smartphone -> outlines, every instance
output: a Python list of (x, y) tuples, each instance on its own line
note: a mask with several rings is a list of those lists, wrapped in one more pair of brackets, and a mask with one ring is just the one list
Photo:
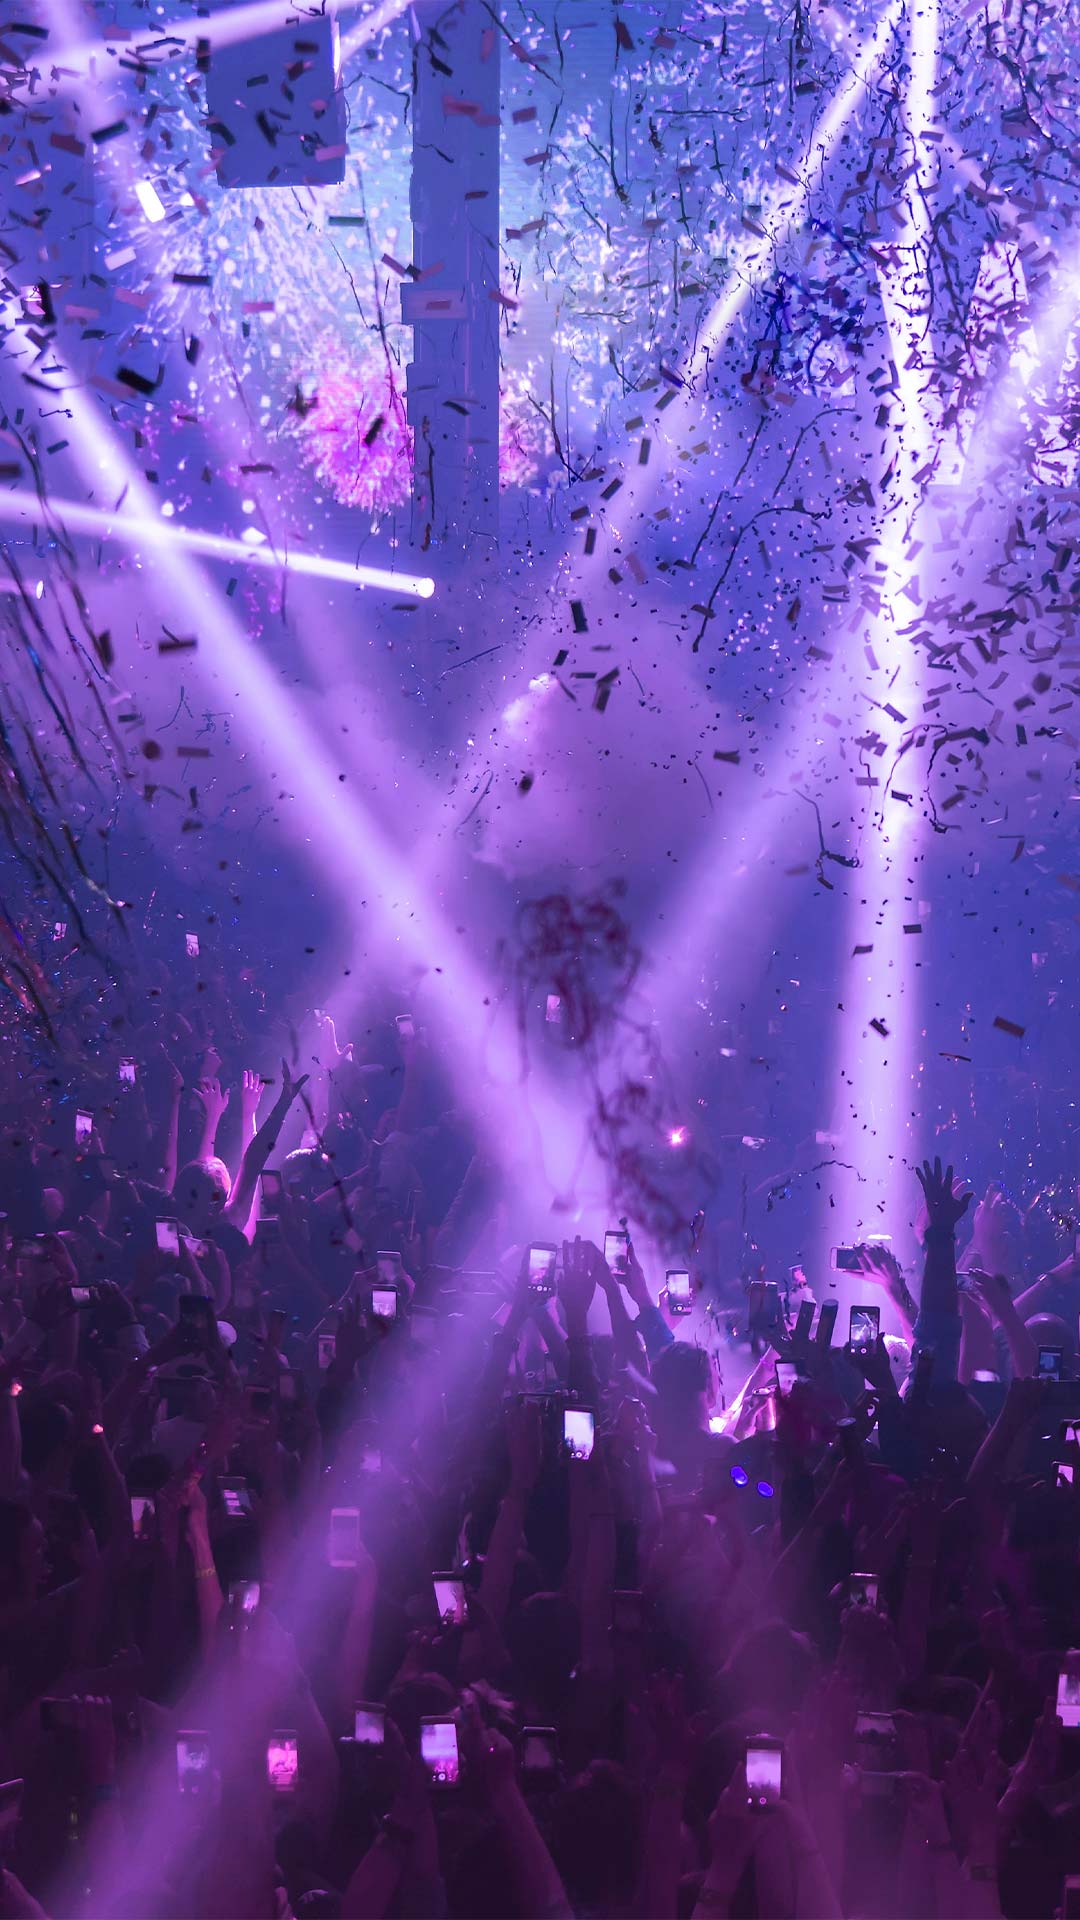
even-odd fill
[(551, 1297), (556, 1289), (555, 1281), (557, 1250), (555, 1246), (541, 1243), (534, 1243), (528, 1247), (527, 1262), (528, 1290), (531, 1295), (543, 1298)]
[(278, 1379), (278, 1388), (279, 1398), (287, 1404), (297, 1404), (299, 1397), (299, 1382), (302, 1377), (294, 1369), (281, 1369)]
[(396, 1287), (401, 1279), (403, 1265), (401, 1253), (390, 1250), (377, 1251), (376, 1261), (379, 1285), (386, 1288)]
[(178, 1328), (181, 1344), (186, 1352), (196, 1352), (206, 1347), (209, 1340), (211, 1323), (214, 1317), (214, 1302), (207, 1296), (181, 1295), (178, 1302)]
[(198, 958), (200, 952), (199, 939), (198, 935), (192, 932), (185, 933), (185, 950), (187, 957), (194, 958)]
[(179, 1225), (175, 1219), (158, 1219), (155, 1223), (155, 1233), (157, 1250), (162, 1253), (177, 1257), (180, 1251)]
[(67, 937), (67, 922), (56, 922), (53, 926), (53, 939), (57, 941), (62, 941)]
[(420, 1751), (422, 1763), (430, 1786), (442, 1789), (455, 1788), (460, 1782), (460, 1761), (456, 1723), (452, 1718), (432, 1718), (421, 1719)]
[(831, 1250), (830, 1263), (833, 1270), (848, 1273), (861, 1273), (861, 1257), (858, 1249), (854, 1247), (835, 1247)]
[(1062, 1920), (1080, 1920), (1080, 1876), (1069, 1875), (1064, 1879), (1061, 1910)]
[(371, 1310), (374, 1317), (390, 1322), (397, 1317), (398, 1293), (396, 1287), (390, 1286), (373, 1287), (371, 1298)]
[(777, 1361), (775, 1370), (777, 1390), (780, 1397), (785, 1398), (791, 1393), (798, 1380), (798, 1368), (794, 1363), (781, 1361)]
[(277, 1794), (291, 1794), (296, 1791), (298, 1766), (298, 1739), (295, 1731), (278, 1731), (270, 1734), (267, 1744), (266, 1755), (267, 1777), (271, 1789)]
[(605, 1233), (604, 1242), (604, 1258), (610, 1272), (615, 1279), (623, 1279), (628, 1275), (629, 1252), (629, 1233), (621, 1230), (610, 1230)]
[(860, 1711), (856, 1714), (854, 1731), (856, 1740), (877, 1743), (879, 1747), (895, 1741), (896, 1734), (894, 1714), (885, 1712)]
[(154, 1539), (154, 1523), (156, 1512), (156, 1502), (152, 1496), (140, 1495), (132, 1495), (130, 1499), (131, 1515), (133, 1534), (136, 1542), (144, 1542)]
[(136, 1062), (131, 1059), (121, 1059), (118, 1064), (118, 1079), (121, 1086), (128, 1087), (134, 1087), (136, 1083), (137, 1071)]
[(96, 1290), (88, 1287), (72, 1286), (70, 1292), (72, 1305), (79, 1308), (88, 1308), (96, 1304)]
[(1073, 1487), (1075, 1483), (1075, 1463), (1057, 1460), (1052, 1465), (1053, 1484), (1055, 1488)]
[(756, 1810), (764, 1809), (778, 1803), (781, 1797), (783, 1748), (780, 1742), (762, 1737), (748, 1739), (746, 1749), (745, 1764), (747, 1805)]
[(460, 1577), (451, 1573), (437, 1573), (432, 1576), (437, 1612), (442, 1626), (463, 1625), (466, 1618), (465, 1586)]
[(880, 1309), (875, 1305), (870, 1306), (854, 1306), (850, 1309), (849, 1328), (849, 1343), (853, 1353), (869, 1353), (875, 1348), (879, 1337)]
[(317, 1338), (318, 1366), (320, 1370), (326, 1370), (332, 1365), (336, 1357), (336, 1336), (331, 1333), (320, 1333)]
[[(894, 1716), (890, 1713), (858, 1712), (855, 1719), (854, 1734), (857, 1750), (858, 1764), (864, 1776), (862, 1784), (864, 1792), (891, 1793), (894, 1788), (893, 1774), (899, 1762)], [(882, 1780), (875, 1788), (873, 1776), (890, 1775), (890, 1779)]]
[(399, 1037), (404, 1040), (412, 1040), (415, 1036), (415, 1024), (412, 1014), (402, 1014), (395, 1017), (395, 1024)]
[(252, 1386), (247, 1391), (247, 1399), (250, 1412), (255, 1419), (266, 1419), (270, 1417), (273, 1411), (274, 1403), (274, 1396), (270, 1388)]
[(282, 1186), (282, 1175), (278, 1169), (263, 1168), (259, 1175), (260, 1202), (265, 1215), (277, 1215), (280, 1205)]
[(1069, 1664), (1059, 1671), (1056, 1705), (1057, 1718), (1064, 1728), (1075, 1728), (1080, 1726), (1080, 1651), (1073, 1649), (1068, 1656)]
[(77, 1110), (75, 1117), (75, 1143), (77, 1147), (85, 1146), (90, 1143), (94, 1124), (93, 1114), (87, 1111)]
[(594, 1414), (591, 1409), (566, 1407), (563, 1414), (563, 1437), (564, 1445), (571, 1459), (586, 1461), (590, 1458), (593, 1450), (595, 1434)]
[(815, 1306), (814, 1301), (805, 1301), (800, 1304), (795, 1324), (791, 1336), (793, 1343), (804, 1345), (809, 1343), (814, 1316)]
[(226, 1517), (231, 1520), (249, 1519), (253, 1516), (249, 1489), (246, 1480), (241, 1477), (223, 1477), (218, 1481)]
[(878, 1607), (878, 1576), (865, 1573), (854, 1572), (848, 1578), (848, 1604), (874, 1609)]
[(1058, 1347), (1047, 1347), (1039, 1346), (1038, 1351), (1037, 1378), (1060, 1381), (1062, 1377), (1063, 1361), (1063, 1349)]
[(643, 1596), (639, 1590), (614, 1591), (612, 1598), (612, 1631), (617, 1634), (638, 1634), (642, 1628)]
[(562, 999), (558, 994), (547, 994), (545, 1005), (545, 1021), (550, 1024), (557, 1024), (562, 1022)]
[(358, 1564), (360, 1541), (359, 1510), (355, 1508), (334, 1508), (330, 1512), (328, 1559), (330, 1567), (353, 1568)]
[(748, 1292), (748, 1318), (750, 1331), (768, 1332), (779, 1327), (781, 1320), (779, 1290), (776, 1282), (752, 1282)]
[(228, 1601), (231, 1610), (246, 1622), (257, 1611), (260, 1601), (261, 1586), (259, 1582), (254, 1580), (233, 1581), (228, 1588)]
[(691, 1276), (688, 1270), (667, 1270), (665, 1277), (668, 1310), (673, 1315), (689, 1314), (692, 1310)]
[(1068, 1446), (1080, 1446), (1080, 1422), (1073, 1420), (1066, 1420), (1062, 1426), (1060, 1438), (1063, 1445)]
[(525, 1777), (535, 1782), (553, 1781), (557, 1777), (559, 1768), (559, 1752), (557, 1731), (550, 1727), (525, 1727), (522, 1732), (520, 1750), (521, 1768)]
[(383, 1746), (385, 1739), (385, 1708), (379, 1704), (363, 1702), (356, 1702), (354, 1709), (354, 1739), (357, 1744), (365, 1746)]
[(831, 1347), (833, 1334), (838, 1313), (838, 1302), (834, 1300), (824, 1302), (821, 1306), (819, 1314), (816, 1338), (818, 1344), (827, 1348)]
[(209, 1734), (202, 1730), (180, 1730), (176, 1738), (177, 1785), (182, 1794), (202, 1794), (208, 1790), (211, 1780), (211, 1755)]

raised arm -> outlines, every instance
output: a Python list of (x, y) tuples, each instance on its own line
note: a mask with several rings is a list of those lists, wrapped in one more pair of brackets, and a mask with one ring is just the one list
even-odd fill
[(203, 1112), (203, 1123), (195, 1159), (204, 1161), (216, 1156), (216, 1137), (220, 1123), (229, 1105), (230, 1095), (228, 1090), (223, 1090), (217, 1077), (205, 1076), (197, 1081), (194, 1090), (201, 1104)]
[(300, 1094), (308, 1079), (306, 1073), (293, 1080), (287, 1062), (282, 1060), (282, 1087), (272, 1109), (245, 1147), (239, 1174), (224, 1213), (224, 1220), (246, 1232), (259, 1176), (276, 1144), (282, 1127), (294, 1101)]
[(500, 1731), (482, 1724), (477, 1708), (470, 1703), (463, 1712), (466, 1754), (472, 1776), (506, 1844), (506, 1853), (516, 1885), (518, 1913), (544, 1920), (572, 1920), (572, 1910), (555, 1865), (517, 1783), (514, 1748)]
[(542, 1458), (542, 1427), (539, 1407), (534, 1402), (515, 1402), (507, 1409), (506, 1426), (510, 1468), (510, 1481), (502, 1500), (487, 1550), (480, 1590), (480, 1601), (497, 1630), (501, 1631), (507, 1614), (518, 1553), (523, 1539), (528, 1501), (539, 1474)]
[(165, 1066), (168, 1076), (167, 1101), (160, 1121), (150, 1136), (150, 1161), (151, 1175), (165, 1191), (171, 1192), (175, 1185), (178, 1167), (179, 1114), (184, 1085), (183, 1076), (173, 1062), (165, 1055)]
[(991, 1275), (978, 1270), (970, 1270), (967, 1277), (970, 1288), (984, 1304), (1002, 1331), (1008, 1347), (1015, 1378), (1028, 1378), (1035, 1374), (1037, 1363), (1037, 1348), (1013, 1301), (1007, 1280), (1003, 1275)]
[(972, 1194), (955, 1192), (951, 1165), (943, 1173), (940, 1158), (916, 1170), (924, 1195), (928, 1217), (924, 1238), (925, 1262), (919, 1311), (914, 1328), (916, 1350), (934, 1351), (934, 1385), (957, 1380), (962, 1325), (957, 1302), (956, 1273), (956, 1226), (970, 1205)]

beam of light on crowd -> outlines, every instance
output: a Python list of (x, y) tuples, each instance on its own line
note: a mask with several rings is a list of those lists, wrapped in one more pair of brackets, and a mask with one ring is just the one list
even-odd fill
[(846, 1242), (883, 1229), (898, 1234), (910, 1215), (910, 1166), (921, 1144), (911, 1136), (918, 1105), (919, 999), (911, 935), (904, 930), (918, 921), (914, 884), (920, 837), (920, 795), (908, 791), (914, 774), (904, 761), (902, 783), (893, 779), (900, 747), (922, 712), (923, 662), (911, 637), (923, 588), (910, 586), (941, 411), (933, 376), (931, 258), (937, 158), (927, 135), (934, 131), (939, 17), (937, 0), (911, 0), (908, 86), (903, 105), (911, 165), (896, 237), (876, 251), (878, 278), (895, 376), (897, 497), (884, 527), (878, 558), (880, 611), (868, 621), (865, 638), (872, 665), (866, 722), (887, 744), (884, 758), (867, 758), (869, 780), (882, 782), (869, 790), (866, 825), (861, 838), (861, 867), (851, 878), (847, 921), (849, 957), (834, 1073), (831, 1128), (841, 1141), (822, 1219), (818, 1260), (823, 1264), (837, 1235)]
[[(292, 694), (225, 606), (195, 560), (173, 544), (168, 524), (155, 517), (149, 488), (91, 402), (74, 387), (68, 390), (70, 446), (89, 486), (129, 497), (154, 557), (155, 577), (196, 620), (207, 643), (208, 664), (237, 694), (244, 726), (269, 775), (279, 782), (284, 767), (303, 818), (290, 829), (301, 837), (310, 857), (347, 910), (360, 898), (369, 899), (373, 918), (383, 920), (389, 946), (423, 972), (433, 1020), (448, 1051), (487, 1148), (499, 1165), (506, 1165), (508, 1151), (528, 1159), (525, 1120), (530, 1098), (521, 1083), (514, 1035), (491, 1025), (492, 993), (467, 954), (460, 938), (433, 904), (410, 884), (399, 848), (388, 839), (367, 809), (346, 793), (330, 753), (300, 713)], [(539, 1090), (532, 1089), (531, 1115), (541, 1140), (564, 1123), (561, 1109), (552, 1111)], [(478, 1051), (485, 1059), (489, 1078), (482, 1084), (477, 1072)]]
[[(730, 287), (712, 309), (699, 334), (679, 365), (675, 400), (659, 418), (665, 443), (675, 448), (685, 443), (691, 426), (699, 424), (702, 402), (693, 385), (696, 374), (706, 369), (727, 338), (759, 284), (773, 272), (776, 252), (798, 231), (805, 218), (813, 186), (830, 162), (849, 122), (863, 100), (872, 77), (889, 46), (903, 11), (903, 0), (892, 0), (872, 36), (859, 50), (796, 169), (796, 178), (773, 192), (771, 203), (761, 220), (761, 233), (740, 242), (733, 255)], [(658, 456), (645, 465), (626, 466), (617, 498), (599, 531), (592, 558), (597, 576), (603, 574), (612, 545), (625, 545), (632, 535), (633, 524), (648, 508), (669, 467), (669, 461)]]
[[(143, 514), (92, 507), (75, 501), (49, 496), (47, 515), (71, 533), (85, 534), (126, 547), (132, 553), (152, 552), (156, 556), (171, 547), (180, 551), (269, 570), (307, 575), (321, 580), (427, 599), (433, 595), (436, 585), (431, 577), (340, 561), (291, 549), (277, 550), (268, 544), (211, 534), (162, 517), (160, 510)], [(0, 494), (0, 519), (22, 523), (47, 524), (40, 497), (32, 491), (19, 489)]]
[[(96, 83), (107, 75), (121, 80), (120, 60), (138, 59), (145, 67), (157, 69), (190, 52), (202, 41), (219, 48), (289, 28), (302, 27), (306, 18), (338, 17), (355, 12), (363, 0), (326, 0), (324, 5), (309, 9), (285, 4), (283, 0), (251, 0), (250, 4), (239, 5), (216, 12), (161, 22), (151, 30), (138, 31), (122, 30), (123, 37), (88, 40), (79, 37), (77, 29), (55, 46), (50, 46), (47, 61), (27, 61), (25, 71), (44, 74), (59, 92), (78, 92), (86, 82)], [(410, 0), (385, 0), (351, 28), (341, 51), (355, 52), (406, 11)]]
[[(453, 1316), (443, 1315), (438, 1350), (414, 1346), (406, 1392), (393, 1368), (393, 1342), (408, 1338), (400, 1323), (387, 1335), (387, 1347), (375, 1356), (368, 1384), (365, 1421), (352, 1425), (332, 1467), (326, 1470), (286, 1554), (272, 1565), (272, 1581), (262, 1567), (268, 1611), (296, 1642), (300, 1660), (309, 1664), (336, 1649), (322, 1677), (328, 1681), (343, 1657), (347, 1577), (329, 1562), (330, 1510), (357, 1509), (362, 1551), (375, 1557), (378, 1578), (377, 1546), (401, 1510), (402, 1488), (396, 1464), (406, 1473), (420, 1448), (447, 1444), (446, 1426), (483, 1416), (478, 1359), (490, 1330), (491, 1293), (461, 1284)], [(134, 1912), (133, 1901), (158, 1888), (171, 1872), (190, 1874), (192, 1861), (191, 1809), (178, 1793), (172, 1740), (158, 1760), (142, 1758), (122, 1782), (131, 1803), (131, 1819), (104, 1825), (91, 1856), (89, 1876), (97, 1912)], [(265, 1738), (273, 1725), (266, 1697), (267, 1669), (249, 1659), (243, 1635), (219, 1633), (217, 1649), (201, 1665), (176, 1726), (197, 1727), (209, 1735), (214, 1769), (226, 1784), (230, 1776), (265, 1777)], [(378, 1429), (380, 1466), (376, 1474), (364, 1466), (372, 1423)], [(352, 1724), (336, 1720), (324, 1693), (331, 1736), (352, 1733)], [(315, 1758), (301, 1736), (300, 1771)], [(355, 1695), (362, 1694), (362, 1676), (356, 1676)], [(353, 1707), (336, 1693), (334, 1705)]]
[[(462, 939), (430, 904), (431, 892), (412, 877), (400, 848), (383, 832), (370, 809), (344, 793), (338, 771), (271, 668), (196, 571), (197, 596), (207, 603), (218, 668), (228, 663), (230, 677), (265, 732), (259, 744), (271, 771), (284, 761), (294, 769), (294, 786), (305, 807), (317, 860), (337, 891), (348, 873), (343, 904), (352, 912), (356, 901), (375, 893), (379, 948), (388, 957), (403, 954), (423, 972), (434, 1020), (455, 1058), (462, 1085), (469, 1089), (481, 1136), (497, 1166), (514, 1169), (514, 1182), (546, 1208), (549, 1186), (558, 1191), (561, 1176), (547, 1167), (571, 1163), (580, 1124), (543, 1080), (523, 1083), (518, 1037), (509, 1018), (495, 1018), (496, 996), (471, 960)], [(90, 489), (98, 491), (105, 471), (108, 496), (132, 502), (133, 516), (161, 571), (167, 559), (178, 584), (193, 563), (169, 543), (175, 527), (162, 519), (149, 489), (102, 423), (94, 404), (72, 390), (72, 444)], [(105, 149), (110, 172), (130, 187), (141, 166), (136, 140), (127, 131)], [(111, 74), (92, 78), (86, 100), (105, 121), (117, 114), (118, 101)], [(68, 0), (48, 0), (47, 18), (71, 38), (76, 17)], [(342, 563), (328, 563), (342, 570), (336, 577), (355, 582), (356, 570)], [(260, 550), (237, 542), (245, 559)]]

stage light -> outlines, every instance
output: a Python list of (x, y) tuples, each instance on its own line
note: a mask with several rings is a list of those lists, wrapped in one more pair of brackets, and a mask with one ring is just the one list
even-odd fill
[[(743, 1466), (737, 1465), (730, 1468), (730, 1476), (735, 1486), (742, 1488), (749, 1484), (749, 1474)], [(722, 1423), (715, 1431), (724, 1431)], [(713, 1424), (710, 1420), (710, 1427), (712, 1430)]]
[(668, 1145), (675, 1150), (687, 1144), (689, 1137), (688, 1129), (684, 1126), (678, 1126), (671, 1129), (668, 1134)]
[(764, 1480), (759, 1480), (756, 1485), (756, 1490), (759, 1496), (763, 1498), (770, 1498), (774, 1497), (775, 1490), (771, 1484)]
[[(49, 498), (47, 512), (71, 532), (87, 532), (115, 540), (137, 552), (142, 543), (159, 550), (164, 542), (191, 553), (287, 572), (309, 575), (320, 579), (426, 599), (433, 595), (436, 586), (432, 578), (333, 560), (329, 558), (253, 544), (251, 537), (266, 539), (250, 528), (242, 539), (234, 539), (171, 523), (162, 525), (162, 519), (89, 507), (71, 500)], [(40, 497), (26, 489), (0, 494), (0, 518), (49, 524)]]

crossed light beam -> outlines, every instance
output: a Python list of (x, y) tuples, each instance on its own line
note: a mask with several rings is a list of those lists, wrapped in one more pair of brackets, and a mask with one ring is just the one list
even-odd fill
[[(161, 24), (139, 35), (127, 28), (106, 29), (106, 39), (87, 41), (74, 36), (50, 50), (47, 62), (26, 62), (26, 70), (49, 78), (60, 92), (70, 92), (101, 81), (103, 76), (96, 68), (103, 58), (118, 61), (134, 56), (141, 65), (159, 67), (204, 42), (219, 48), (326, 17), (333, 18), (355, 10), (363, 0), (324, 0), (317, 6), (288, 5), (285, 0), (250, 0), (245, 4)], [(407, 9), (411, 0), (382, 0), (349, 34), (342, 53), (351, 52), (366, 43)]]
[[(342, 776), (267, 662), (216, 597), (208, 579), (182, 551), (187, 546), (214, 556), (225, 551), (213, 535), (177, 540), (175, 523), (163, 521), (141, 475), (79, 391), (68, 389), (70, 447), (91, 491), (132, 502), (134, 512), (124, 518), (153, 553), (160, 573), (188, 606), (195, 598), (206, 606), (213, 643), (213, 662), (262, 725), (256, 742), (271, 777), (287, 763), (292, 787), (312, 824), (304, 843), (351, 914), (367, 898), (384, 934), (384, 951), (402, 953), (424, 976), (436, 1024), (471, 1101), (484, 1150), (512, 1177), (520, 1196), (535, 1198), (547, 1183), (545, 1157), (558, 1142), (563, 1165), (570, 1124), (565, 1102), (535, 1073), (525, 1089), (516, 1035), (495, 1019), (498, 997), (402, 854), (361, 801), (343, 791)], [(102, 151), (113, 177), (129, 189), (137, 175), (135, 137), (126, 129)], [(108, 76), (90, 72), (82, 99), (105, 124), (123, 111)], [(73, 40), (71, 0), (43, 0), (46, 19)], [(423, 576), (409, 577), (407, 588), (425, 598), (434, 588)], [(330, 565), (329, 576), (356, 583), (357, 569)], [(365, 23), (372, 34), (390, 15), (384, 10)], [(237, 557), (252, 558), (246, 543), (240, 543)], [(309, 562), (295, 571), (323, 572)], [(80, 516), (97, 515), (98, 509), (80, 508)], [(392, 574), (378, 584), (401, 584)]]
[[(725, 817), (709, 837), (664, 915), (664, 955), (656, 1001), (658, 1018), (698, 996), (697, 980), (705, 957), (723, 946), (733, 992), (760, 963), (747, 929), (762, 924), (759, 896), (771, 878), (767, 857), (778, 844), (786, 844), (791, 823), (807, 821), (808, 808), (794, 789), (781, 761), (803, 766), (812, 759), (823, 704), (836, 698), (835, 678), (822, 669), (792, 703), (781, 750), (766, 761), (761, 791), (737, 822)], [(859, 51), (801, 164), (799, 192), (776, 198), (764, 225), (768, 244), (743, 243), (740, 252), (741, 277), (714, 307), (703, 338), (712, 354), (722, 345), (758, 282), (772, 271), (771, 253), (804, 219), (814, 174), (832, 157), (850, 118), (861, 101), (904, 13), (904, 0), (893, 0), (872, 36)], [(644, 512), (659, 477), (650, 467), (630, 469), (618, 501), (629, 495), (628, 513)], [(685, 384), (664, 416), (687, 428), (693, 399), (690, 384), (692, 354), (680, 369)]]
[[(678, 445), (699, 408), (692, 383), (699, 364), (706, 365), (724, 343), (760, 281), (772, 273), (775, 253), (803, 224), (814, 182), (832, 157), (904, 12), (904, 0), (891, 0), (873, 35), (861, 46), (797, 168), (798, 180), (775, 190), (761, 223), (762, 233), (738, 243), (732, 260), (729, 288), (715, 304), (700, 335), (680, 360), (675, 398), (653, 422), (656, 432)], [(605, 562), (615, 545), (625, 545), (633, 524), (647, 509), (668, 467), (666, 460), (625, 466), (618, 495), (606, 515), (591, 557), (597, 575), (606, 571)], [(581, 572), (580, 558), (574, 569), (575, 576)]]
[[(477, 1038), (494, 998), (459, 937), (433, 902), (413, 891), (398, 848), (387, 838), (368, 809), (346, 791), (334, 760), (275, 672), (226, 606), (204, 570), (175, 538), (175, 529), (162, 519), (149, 487), (82, 387), (66, 388), (69, 448), (91, 494), (129, 501), (141, 541), (154, 555), (156, 577), (186, 610), (197, 608), (200, 627), (210, 642), (206, 671), (216, 671), (241, 700), (243, 720), (269, 779), (278, 781), (287, 767), (292, 791), (304, 811), (304, 843), (330, 890), (350, 912), (366, 897), (387, 926), (389, 943), (425, 974), (435, 1019), (467, 1101), (471, 1100), (480, 1138), (499, 1163), (535, 1161), (535, 1145), (524, 1129), (519, 1064), (512, 1037), (491, 1028), (486, 1055), (489, 1079), (481, 1085), (477, 1073)], [(540, 1140), (562, 1126), (562, 1110), (552, 1110), (541, 1089), (532, 1087), (532, 1115)], [(89, 77), (82, 97), (92, 112), (115, 118), (118, 102), (96, 74)], [(42, 10), (51, 25), (69, 29), (74, 15), (68, 0), (47, 0)], [(117, 172), (128, 171), (122, 158), (133, 138), (126, 132), (111, 144), (111, 164)], [(21, 326), (5, 337), (9, 352), (26, 340)]]
[[(162, 519), (160, 513), (145, 516), (87, 506), (74, 501), (49, 497), (48, 508), (69, 531), (100, 535), (128, 547), (135, 554), (147, 543), (158, 553), (163, 543), (184, 551), (253, 566), (307, 575), (359, 587), (368, 587), (428, 599), (436, 588), (432, 578), (330, 559), (293, 550), (278, 551), (270, 547), (212, 534)], [(41, 523), (45, 518), (42, 499), (29, 489), (0, 492), (0, 519)]]

